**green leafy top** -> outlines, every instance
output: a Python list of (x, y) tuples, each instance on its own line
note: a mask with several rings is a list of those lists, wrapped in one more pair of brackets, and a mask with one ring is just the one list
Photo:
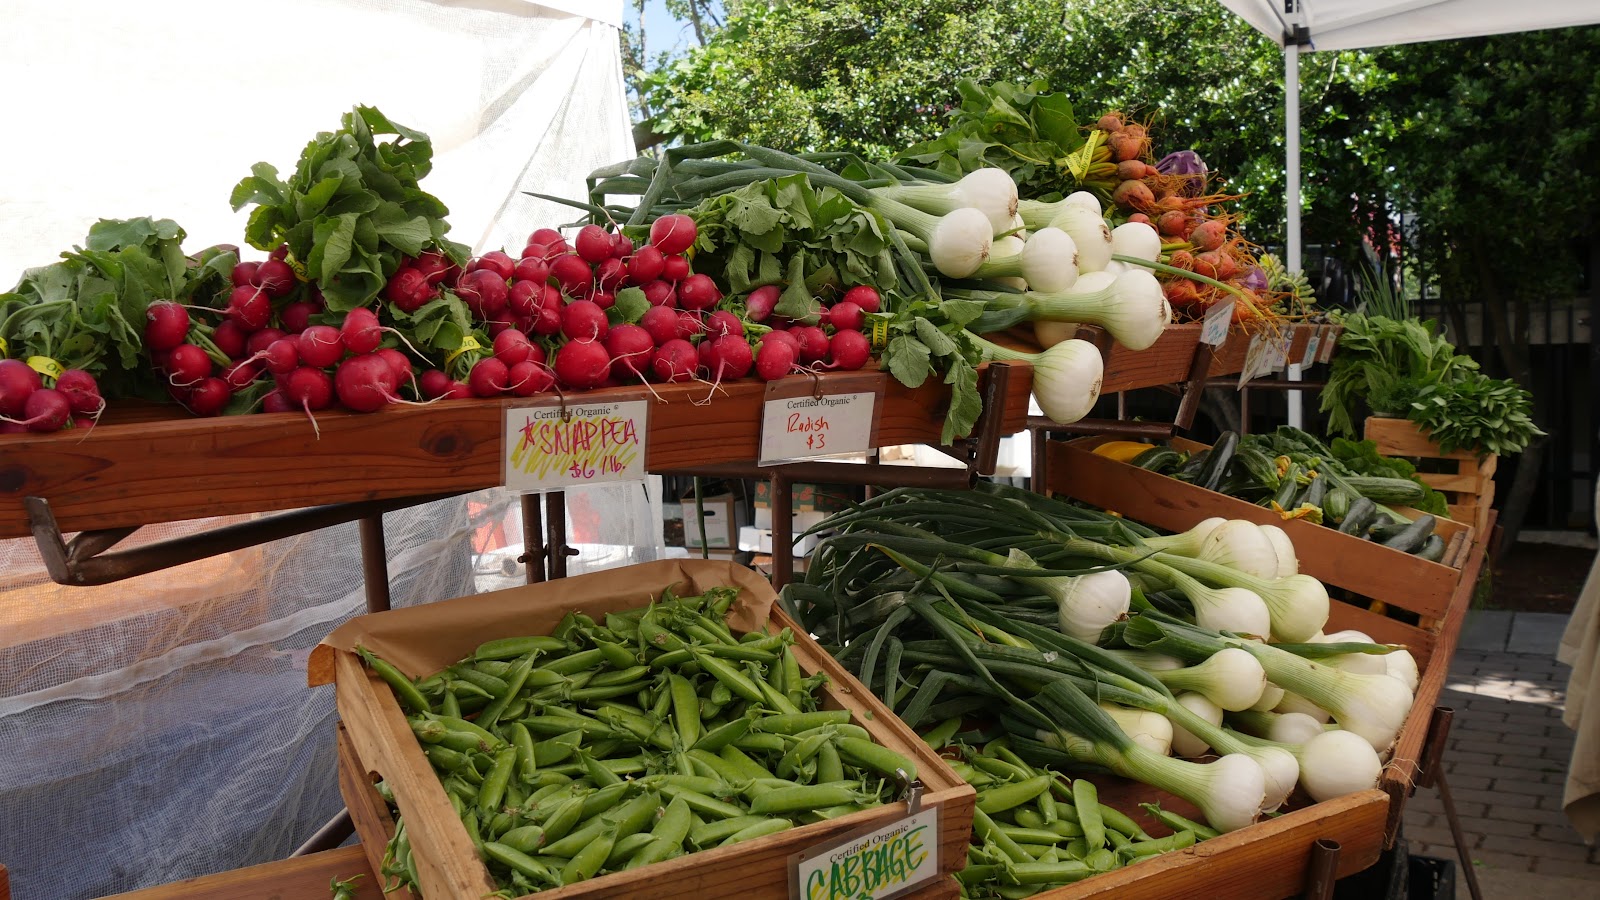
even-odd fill
[(1446, 453), (1461, 449), (1474, 450), (1481, 455), (1494, 454), (1507, 455), (1520, 452), (1535, 438), (1545, 435), (1531, 419), (1531, 396), (1513, 381), (1492, 378), (1473, 370), (1450, 380), (1422, 386), (1407, 411), (1407, 417), (1429, 433)]
[[(358, 107), (343, 117), (340, 131), (319, 134), (303, 151), (294, 175), (285, 182), (272, 165), (258, 162), (232, 192), (231, 203), (235, 210), (254, 204), (246, 230), (246, 240), (257, 249), (268, 250), (287, 242), (291, 258), (306, 277), (317, 282), (330, 310), (340, 313), (371, 302), (398, 268), (403, 256), (413, 257), (434, 246), (458, 263), (466, 261), (468, 247), (446, 240), (448, 207), (418, 185), (431, 169), (432, 144), (425, 134), (394, 123), (372, 107)], [(378, 142), (377, 135), (396, 135), (396, 140)]]

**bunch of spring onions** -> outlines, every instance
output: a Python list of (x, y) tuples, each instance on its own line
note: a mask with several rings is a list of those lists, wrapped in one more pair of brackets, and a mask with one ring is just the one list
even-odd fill
[(782, 599), (806, 626), (912, 727), (1000, 711), (992, 726), (1008, 735), (1016, 752), (1038, 764), (1112, 771), (1178, 796), (1201, 809), (1212, 828), (1234, 830), (1285, 803), (1298, 786), (1314, 801), (1372, 787), (1412, 703), (1416, 670), (1409, 653), (1351, 632), (1323, 636), (1329, 600), (1320, 582), (1299, 573), (1292, 546), (1279, 528), (1211, 519), (1183, 534), (1162, 536), (1119, 518), (1003, 486), (986, 484), (971, 492), (892, 490), (816, 526), (835, 533), (817, 549), (804, 581), (786, 587)]

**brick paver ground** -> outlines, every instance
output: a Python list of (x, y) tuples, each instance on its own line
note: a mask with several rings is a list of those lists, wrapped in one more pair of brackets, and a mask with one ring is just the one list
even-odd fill
[[(1454, 659), (1440, 703), (1455, 710), (1445, 758), (1447, 776), (1472, 859), (1489, 900), (1516, 900), (1546, 892), (1527, 889), (1546, 878), (1532, 877), (1519, 889), (1514, 872), (1573, 880), (1564, 896), (1574, 900), (1600, 899), (1600, 847), (1586, 847), (1561, 810), (1561, 796), (1574, 736), (1560, 721), (1568, 668), (1554, 661), (1554, 643), (1529, 640), (1514, 618), (1531, 615), (1524, 613), (1485, 623), (1482, 615)], [(1404, 832), (1413, 854), (1455, 859), (1456, 853), (1436, 790), (1420, 788), (1407, 804)], [(1559, 622), (1531, 621), (1547, 634), (1559, 634)], [(1464, 877), (1458, 877), (1458, 896), (1466, 897)], [(1534, 652), (1509, 652), (1505, 646)]]

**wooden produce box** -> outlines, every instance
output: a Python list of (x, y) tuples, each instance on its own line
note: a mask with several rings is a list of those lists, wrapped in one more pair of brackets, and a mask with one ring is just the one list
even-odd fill
[[(359, 617), (340, 627), (314, 650), (307, 667), (309, 684), (336, 683), (336, 700), (348, 746), (339, 782), (361, 840), (376, 872), (394, 827), (371, 785), (385, 779), (408, 826), (423, 894), (430, 898), (477, 898), (494, 891), (492, 881), (408, 724), (389, 686), (364, 668), (352, 649), (359, 643), (413, 676), (431, 673), (466, 656), (481, 642), (494, 637), (549, 633), (565, 613), (576, 610), (593, 615), (638, 608), (671, 584), (682, 594), (733, 584), (742, 590), (727, 619), (735, 632), (788, 627), (797, 636), (794, 651), (804, 674), (827, 673), (824, 708), (850, 710), (853, 722), (869, 731), (876, 741), (916, 761), (925, 790), (921, 804), (939, 808), (938, 844), (943, 873), (964, 868), (976, 794), (902, 722), (779, 610), (771, 586), (752, 571), (731, 563), (700, 560), (667, 560)], [(904, 804), (892, 804), (724, 848), (717, 848), (537, 894), (538, 898), (607, 897), (707, 898), (712, 897), (780, 898), (789, 896), (790, 856), (833, 838), (886, 824), (905, 814)], [(940, 881), (926, 896), (949, 896), (950, 885)]]
[(1494, 479), (1498, 456), (1491, 454), (1481, 459), (1472, 451), (1462, 450), (1445, 453), (1417, 424), (1405, 419), (1369, 417), (1364, 424), (1364, 437), (1375, 442), (1380, 453), (1391, 456), (1412, 458), (1424, 463), (1434, 461), (1443, 472), (1419, 471), (1418, 476), (1424, 483), (1446, 495), (1452, 518), (1481, 530), (1485, 529), (1495, 493)]
[[(1445, 556), (1455, 567), (1428, 562), (1306, 522), (1282, 520), (1269, 510), (1090, 453), (1103, 437), (1069, 442), (1052, 442), (1049, 490), (1117, 511), (1130, 519), (1167, 530), (1182, 531), (1213, 515), (1282, 526), (1294, 543), (1302, 572), (1420, 616), (1415, 626), (1350, 603), (1332, 602), (1326, 631), (1357, 629), (1379, 641), (1404, 646), (1416, 659), (1421, 679), (1409, 714), (1381, 776), (1379, 787), (1389, 798), (1384, 844), (1394, 843), (1405, 801), (1413, 791), (1429, 734), (1431, 715), (1442, 689), (1485, 557), (1490, 528), (1475, 530), (1450, 520), (1440, 520), (1440, 530), (1451, 529), (1453, 550)], [(1457, 544), (1454, 534), (1467, 536)]]

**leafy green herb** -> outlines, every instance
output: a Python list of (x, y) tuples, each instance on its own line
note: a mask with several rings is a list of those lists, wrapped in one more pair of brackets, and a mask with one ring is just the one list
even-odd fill
[[(265, 251), (287, 242), (293, 266), (319, 285), (330, 311), (344, 312), (374, 300), (405, 257), (413, 257), (434, 246), (459, 264), (465, 262), (469, 248), (446, 239), (448, 207), (418, 185), (431, 169), (432, 147), (427, 135), (390, 121), (376, 108), (358, 107), (343, 116), (340, 131), (319, 134), (303, 151), (295, 172), (286, 183), (269, 163), (257, 163), (232, 192), (231, 203), (235, 210), (254, 204), (246, 230), (246, 241)], [(395, 140), (379, 142), (377, 135), (396, 135)]]
[(1531, 396), (1513, 381), (1490, 378), (1480, 372), (1472, 372), (1457, 378), (1421, 388), (1408, 413), (1408, 418), (1423, 428), (1445, 453), (1460, 449), (1475, 450), (1481, 455), (1493, 454), (1506, 455), (1520, 452), (1535, 438), (1545, 435), (1531, 420)]
[(943, 382), (951, 387), (950, 407), (945, 417), (941, 440), (948, 445), (954, 438), (970, 435), (981, 412), (981, 398), (978, 392), (976, 366), (983, 361), (983, 351), (963, 328), (976, 316), (970, 302), (955, 300), (918, 300), (899, 305), (887, 325), (890, 336), (882, 354), (882, 365), (898, 380), (909, 387), (919, 387), (934, 373), (944, 373)]

